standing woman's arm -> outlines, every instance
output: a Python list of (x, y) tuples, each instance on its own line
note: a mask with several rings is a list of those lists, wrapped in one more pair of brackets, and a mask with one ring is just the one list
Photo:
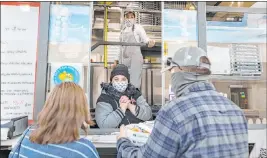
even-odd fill
[(141, 42), (146, 43), (147, 44), (150, 40), (146, 33), (144, 29), (141, 25), (137, 24), (135, 24), (136, 29), (137, 33), (139, 36), (141, 40)]
[[(122, 63), (121, 59), (122, 55), (123, 46), (119, 46), (119, 51), (118, 55), (115, 60), (119, 61), (119, 63)], [(122, 30), (119, 37), (119, 41), (122, 42), (123, 42), (122, 35), (123, 31)]]

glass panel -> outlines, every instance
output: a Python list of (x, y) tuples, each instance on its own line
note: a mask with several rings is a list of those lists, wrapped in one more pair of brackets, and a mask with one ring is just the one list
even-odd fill
[[(197, 28), (197, 15), (196, 6), (194, 2), (164, 2), (164, 8), (166, 8), (163, 13), (164, 19), (164, 34), (163, 32), (164, 37), (163, 38), (164, 42), (165, 56), (164, 58), (173, 56), (173, 55), (176, 51), (182, 47), (189, 46), (197, 46), (198, 44), (197, 39), (198, 41)], [(168, 100), (173, 96), (170, 89), (171, 85), (170, 81), (171, 77), (170, 78), (170, 73), (165, 73), (165, 99)], [(174, 9), (168, 9), (170, 8), (176, 8)]]
[[(265, 114), (266, 118), (266, 18), (267, 18), (266, 14), (229, 13), (223, 12), (217, 12), (213, 13), (207, 13), (207, 52), (212, 64), (212, 81), (217, 89), (243, 109), (256, 110), (261, 114)], [(233, 20), (227, 20), (227, 19), (236, 18)]]
[(91, 8), (88, 3), (82, 2), (52, 2), (50, 9), (50, 19), (49, 38), (48, 61), (48, 81), (47, 88), (49, 93), (52, 88), (57, 84), (65, 80), (70, 80), (75, 82), (82, 86), (87, 94), (88, 90), (87, 85), (87, 65), (89, 61), (88, 53), (90, 49), (90, 45), (91, 39), (90, 35), (91, 27), (91, 19), (90, 21)]
[(208, 6), (215, 6), (230, 7), (237, 7), (252, 8), (266, 8), (266, 2), (258, 2), (254, 1), (253, 3), (253, 1), (247, 2), (249, 1), (244, 2), (240, 2), (239, 0), (239, 2), (235, 1), (236, 2), (232, 1), (207, 1), (206, 4)]
[[(131, 9), (136, 13), (135, 22), (143, 27), (148, 37), (156, 41), (156, 46), (150, 49), (146, 47), (141, 47), (141, 52), (143, 56), (144, 62), (142, 76), (142, 85), (141, 89), (142, 93), (148, 100), (147, 100), (149, 104), (155, 104), (159, 102), (157, 96), (161, 95), (161, 91), (155, 91), (151, 95), (151, 78), (150, 76), (153, 69), (153, 76), (155, 76), (153, 85), (156, 86), (153, 88), (158, 89), (162, 86), (157, 83), (161, 82), (161, 78), (159, 74), (158, 75), (159, 69), (154, 70), (154, 67), (160, 65), (161, 57), (161, 2), (111, 2), (111, 3), (108, 9), (107, 16), (108, 29), (107, 30), (107, 41), (116, 42), (120, 42), (121, 29), (123, 25), (124, 19), (124, 7), (128, 6), (127, 9)], [(121, 50), (121, 45), (107, 45), (107, 53), (108, 69), (103, 69), (104, 55), (104, 46), (99, 46), (95, 49), (92, 52), (91, 60), (93, 64), (92, 65), (94, 72), (92, 72), (92, 79), (91, 84), (93, 93), (91, 97), (93, 98), (91, 103), (95, 108), (95, 103), (101, 92), (100, 84), (103, 82), (109, 82), (109, 78), (112, 67), (113, 62), (118, 59), (119, 54)], [(92, 38), (92, 45), (93, 45), (100, 41), (103, 41), (104, 31), (104, 8), (101, 2), (95, 2), (94, 6), (94, 10)]]
[[(131, 9), (136, 13), (135, 22), (141, 25), (145, 29), (146, 33), (149, 38), (154, 40), (159, 43), (161, 42), (161, 2), (112, 2), (108, 8), (107, 19), (108, 26), (107, 33), (107, 41), (119, 42), (120, 40), (121, 29), (123, 24), (124, 18), (124, 7), (128, 6), (127, 9)], [(104, 31), (104, 8), (101, 2), (95, 2), (94, 10), (92, 38), (92, 45), (96, 44), (99, 41), (103, 41)], [(121, 50), (119, 45), (107, 45), (107, 58), (108, 62), (114, 62), (115, 59), (116, 61)], [(92, 52), (92, 62), (104, 62), (104, 46), (99, 46), (94, 50)], [(144, 11), (141, 10), (146, 10)]]

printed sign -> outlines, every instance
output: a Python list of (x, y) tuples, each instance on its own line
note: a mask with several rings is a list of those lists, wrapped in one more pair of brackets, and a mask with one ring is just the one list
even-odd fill
[(52, 63), (51, 66), (51, 87), (50, 91), (54, 86), (61, 84), (63, 82), (73, 82), (80, 85), (82, 88), (83, 84), (83, 66), (82, 64), (74, 63), (65, 63), (67, 64), (59, 63)]
[(231, 67), (230, 62), (231, 64), (230, 55), (230, 49), (226, 47), (225, 47), (207, 46), (207, 56), (208, 56), (211, 63), (211, 70), (212, 74), (221, 75), (229, 75), (231, 72)]
[(40, 3), (38, 2), (1, 2), (1, 119), (8, 119), (16, 117), (24, 116), (28, 116), (30, 122), (33, 118), (33, 114), (35, 91), (35, 82), (37, 58), (37, 47)]
[(53, 78), (54, 80), (55, 85), (61, 84), (63, 82), (76, 82), (74, 83), (79, 84), (80, 76), (79, 72), (74, 67), (70, 66), (62, 66), (58, 68), (55, 73)]

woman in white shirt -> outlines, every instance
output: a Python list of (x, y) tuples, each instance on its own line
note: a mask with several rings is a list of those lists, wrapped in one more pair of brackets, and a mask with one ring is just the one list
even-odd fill
[[(131, 83), (137, 88), (140, 89), (141, 83), (141, 78), (143, 63), (143, 57), (142, 55), (140, 46), (122, 46), (122, 50), (119, 56), (119, 63), (123, 64), (127, 66), (129, 70)], [(135, 13), (131, 11), (125, 13), (125, 19), (124, 24), (121, 31), (120, 41), (122, 42), (133, 43), (143, 43), (148, 44), (148, 47), (152, 47), (155, 45), (155, 41), (148, 38), (144, 29), (140, 24), (136, 24), (135, 21)]]

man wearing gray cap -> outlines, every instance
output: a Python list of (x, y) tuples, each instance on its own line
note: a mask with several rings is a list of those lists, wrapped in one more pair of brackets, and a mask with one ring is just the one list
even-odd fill
[(184, 47), (177, 51), (172, 58), (168, 58), (166, 62), (168, 67), (162, 71), (170, 71), (172, 75), (171, 77), (172, 89), (176, 96), (176, 98), (168, 103), (159, 111), (151, 134), (146, 143), (141, 147), (135, 147), (127, 137), (125, 131), (125, 127), (121, 127), (117, 143), (118, 157), (143, 157), (150, 158), (155, 157), (178, 158), (202, 158), (240, 158), (248, 157), (248, 132), (246, 119), (241, 109), (232, 102), (217, 92), (212, 84), (207, 81), (211, 73), (210, 68), (210, 62), (204, 51), (197, 47)]

